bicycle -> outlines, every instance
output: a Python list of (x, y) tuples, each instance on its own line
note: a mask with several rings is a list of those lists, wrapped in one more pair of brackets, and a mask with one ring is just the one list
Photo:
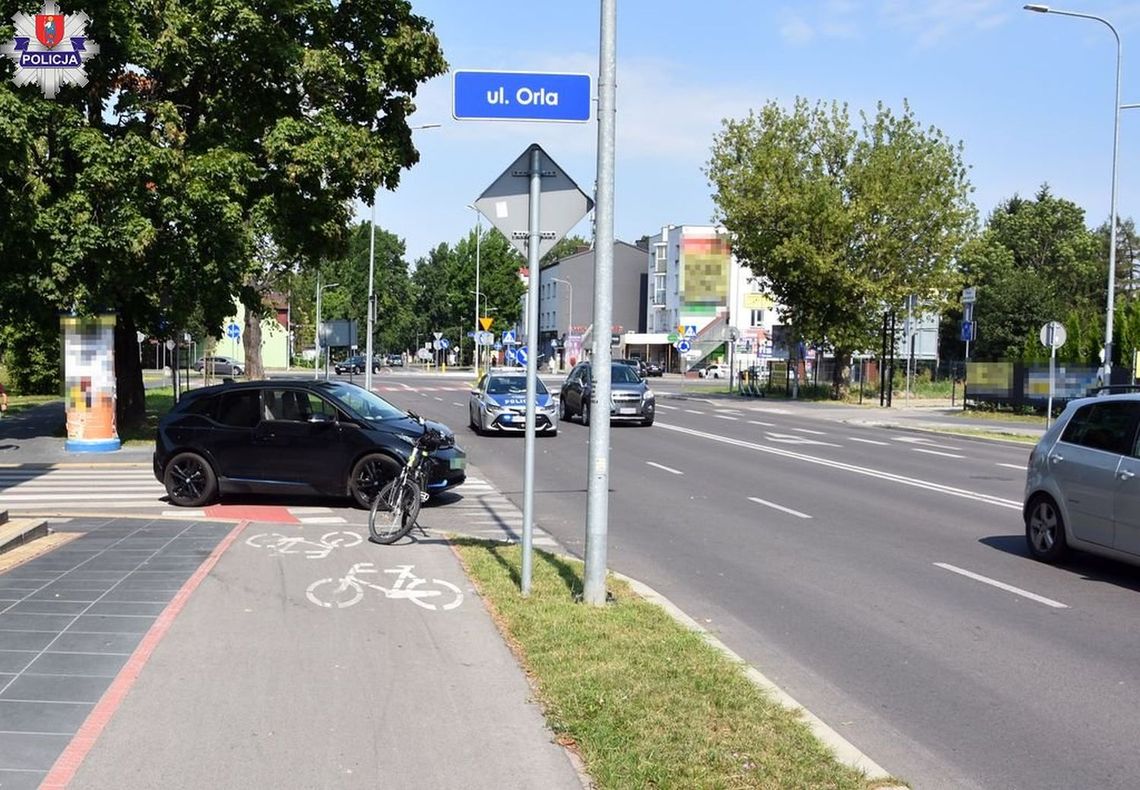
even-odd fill
[(393, 543), (404, 537), (415, 527), (422, 502), (425, 498), (429, 469), (428, 456), (442, 445), (443, 437), (439, 431), (428, 427), (423, 419), (412, 413), (408, 414), (425, 428), (423, 433), (414, 439), (407, 461), (396, 478), (385, 484), (372, 502), (369, 515), (369, 530), (372, 541), (385, 545)]
[(273, 554), (285, 555), (302, 553), (309, 559), (324, 559), (334, 548), (357, 546), (363, 541), (358, 533), (346, 531), (335, 531), (324, 534), (318, 541), (312, 541), (300, 536), (289, 536), (279, 533), (259, 533), (248, 538), (245, 542), (251, 547), (268, 549)]
[[(363, 574), (378, 573), (374, 563), (365, 562), (352, 565), (344, 577), (338, 579), (326, 578), (315, 581), (306, 589), (306, 596), (313, 603), (324, 608), (347, 608), (359, 602), (363, 597), (365, 587), (380, 591), (386, 598), (410, 600), (413, 604), (429, 610), (451, 610), (461, 605), (464, 596), (461, 590), (450, 582), (439, 579), (427, 579), (415, 576), (412, 572), (414, 565), (402, 565), (389, 569), (385, 569), (384, 573), (397, 575), (391, 589), (359, 577)], [(439, 605), (425, 601), (426, 598), (436, 598), (450, 592), (451, 600)], [(425, 583), (438, 589), (420, 589)], [(331, 589), (327, 587), (331, 584), (337, 585)]]

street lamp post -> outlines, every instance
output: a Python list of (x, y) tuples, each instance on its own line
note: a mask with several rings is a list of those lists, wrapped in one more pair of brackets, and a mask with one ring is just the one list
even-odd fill
[(1116, 207), (1117, 193), (1117, 168), (1121, 103), (1120, 98), (1121, 64), (1122, 49), (1119, 34), (1110, 22), (1099, 16), (1055, 9), (1043, 4), (1026, 4), (1023, 9), (1040, 13), (1048, 13), (1096, 21), (1108, 27), (1116, 41), (1116, 65), (1114, 111), (1114, 125), (1111, 180), (1109, 269), (1108, 273), (1105, 340), (1104, 347), (1104, 384), (1111, 384), (1116, 257), (1117, 215)]
[[(380, 193), (378, 189), (371, 206), (370, 250), (369, 258), (368, 294), (365, 377), (365, 388), (371, 391), (372, 387), (373, 344), (375, 309), (374, 283), (376, 208)], [(409, 131), (437, 128), (441, 125), (437, 123), (409, 127)]]
[(476, 232), (475, 293), (474, 351), (473, 358), (476, 378), (479, 373), (479, 352), (480, 348), (479, 335), (481, 329), (479, 317), (480, 276), (481, 219), (481, 214), (475, 206), (469, 204), (465, 207), (476, 212), (477, 221)]
[(334, 283), (321, 285), (320, 280), (320, 274), (318, 273), (317, 281), (316, 300), (316, 313), (315, 346), (316, 352), (314, 368), (314, 380), (319, 378), (321, 363), (321, 348), (320, 341), (322, 298), (323, 291), (328, 289), (337, 287), (340, 283)]

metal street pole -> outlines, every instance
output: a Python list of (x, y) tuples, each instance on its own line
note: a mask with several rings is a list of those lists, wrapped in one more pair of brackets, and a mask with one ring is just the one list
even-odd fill
[(477, 219), (476, 236), (476, 258), (475, 301), (474, 343), (473, 364), (475, 375), (478, 379), (480, 366), (479, 361), (479, 352), (480, 348), (479, 335), (481, 330), (479, 308), (480, 284), (480, 257), (481, 235), (481, 215), (473, 205), (468, 204), (466, 207), (476, 212)]
[(611, 388), (611, 361), (610, 338), (612, 327), (613, 287), (615, 130), (616, 100), (616, 0), (601, 0), (598, 112), (597, 174), (595, 217), (594, 351), (592, 364), (591, 413), (588, 477), (588, 497), (585, 556), (584, 601), (592, 606), (603, 606), (606, 601), (606, 592)]
[(1120, 110), (1121, 110), (1120, 95), (1122, 48), (1119, 34), (1112, 24), (1102, 17), (1083, 13), (1054, 9), (1049, 6), (1040, 4), (1026, 4), (1023, 9), (1041, 13), (1049, 13), (1100, 22), (1109, 28), (1116, 41), (1116, 63), (1114, 109), (1114, 125), (1111, 180), (1110, 215), (1110, 238), (1104, 354), (1104, 384), (1111, 384), (1112, 352), (1116, 262), (1117, 213), (1116, 209), (1117, 195), (1117, 169), (1119, 142)]
[(321, 316), (321, 291), (320, 274), (318, 271), (316, 290), (316, 322), (314, 334), (315, 357), (314, 362), (314, 380), (319, 379), (320, 361), (321, 357), (320, 338)]
[[(371, 207), (371, 217), (368, 292), (367, 329), (365, 375), (365, 388), (371, 391), (372, 385), (373, 343), (375, 312), (374, 282), (375, 248), (376, 208), (379, 198), (379, 188), (373, 199)], [(441, 124), (431, 123), (409, 127), (409, 132), (424, 129), (438, 128)]]
[(567, 332), (566, 335), (569, 336), (572, 331), (572, 321), (573, 313), (572, 309), (573, 303), (573, 288), (571, 283), (566, 280), (558, 278), (552, 278), (552, 282), (561, 283), (567, 285), (569, 291), (569, 295)]
[(521, 576), (521, 594), (528, 597), (531, 589), (534, 500), (534, 475), (537, 385), (538, 309), (538, 293), (540, 266), (539, 248), (541, 239), (540, 212), (541, 188), (541, 156), (538, 147), (531, 151), (529, 173), (530, 184), (529, 197), (528, 243), (528, 286), (526, 310), (527, 335), (525, 448), (524, 465), (524, 503), (523, 552)]

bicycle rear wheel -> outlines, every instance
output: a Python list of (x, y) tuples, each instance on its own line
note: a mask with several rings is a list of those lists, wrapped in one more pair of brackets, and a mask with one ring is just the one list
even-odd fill
[(372, 502), (369, 519), (369, 530), (372, 541), (381, 544), (391, 544), (406, 535), (414, 527), (420, 508), (420, 486), (415, 482), (407, 479), (401, 486), (398, 479), (388, 482)]

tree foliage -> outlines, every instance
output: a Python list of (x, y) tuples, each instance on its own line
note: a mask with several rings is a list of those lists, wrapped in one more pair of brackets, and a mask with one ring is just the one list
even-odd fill
[[(400, 172), (418, 160), (407, 123), (418, 84), (445, 71), (446, 65), (430, 21), (414, 14), (407, 0), (288, 0), (267, 4), (247, 0), (162, 2), (103, 0), (85, 8), (92, 20), (87, 30), (102, 52), (88, 63), (88, 86), (64, 89), (55, 101), (43, 99), (34, 88), (15, 89), (9, 81), (11, 64), (0, 66), (0, 208), (7, 220), (0, 229), (0, 253), (10, 273), (0, 297), (4, 317), (32, 321), (16, 296), (35, 291), (55, 309), (88, 313), (111, 309), (119, 312), (118, 334), (133, 341), (135, 327), (163, 337), (194, 319), (216, 330), (246, 285), (258, 237), (268, 234), (287, 259), (310, 263), (343, 250), (353, 199), (370, 200), (378, 186), (396, 187)], [(130, 355), (117, 355), (121, 423), (132, 423), (142, 416), (142, 378)], [(0, 40), (13, 34), (7, 21), (21, 3), (0, 2)]]
[[(714, 142), (707, 170), (719, 219), (730, 232), (735, 256), (766, 281), (798, 336), (812, 344), (832, 347), (845, 362), (852, 351), (874, 347), (884, 310), (900, 309), (907, 295), (917, 295), (921, 307), (938, 308), (947, 301), (959, 282), (954, 258), (974, 229), (975, 212), (968, 198), (970, 189), (960, 147), (952, 144), (937, 128), (922, 128), (906, 104), (899, 116), (880, 104), (874, 116), (862, 115), (860, 128), (853, 128), (846, 106), (815, 104), (798, 98), (789, 111), (772, 102), (742, 120), (727, 120)], [(845, 385), (843, 367), (837, 365), (837, 389)]]

